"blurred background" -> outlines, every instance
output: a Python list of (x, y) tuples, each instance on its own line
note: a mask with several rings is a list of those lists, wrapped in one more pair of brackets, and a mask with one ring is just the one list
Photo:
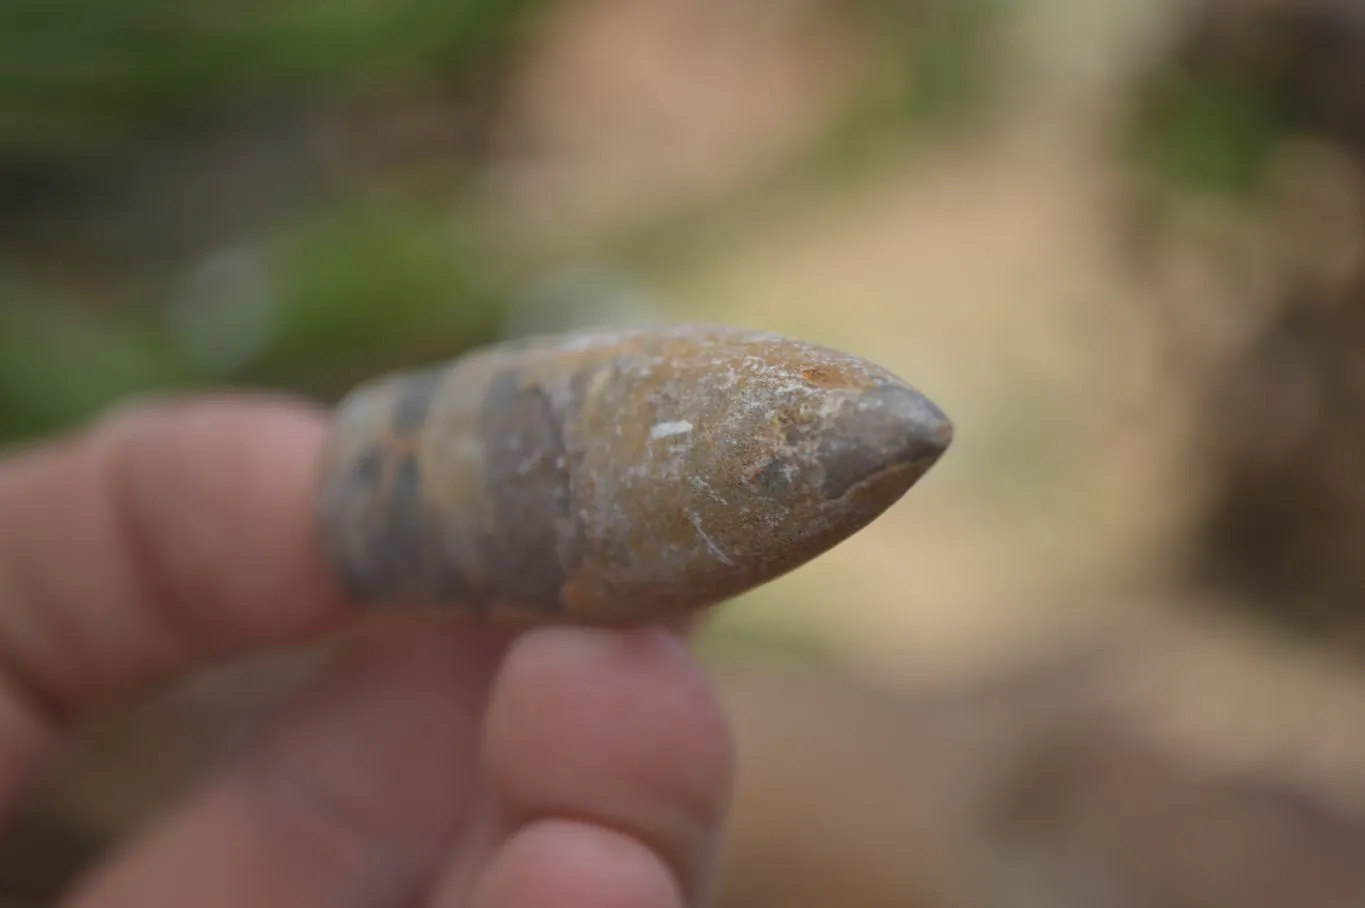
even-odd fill
[[(69, 429), (139, 392), (214, 387), (289, 390), (331, 400), (365, 376), (508, 337), (598, 323), (707, 320), (786, 333), (869, 357), (915, 383), (955, 418), (957, 439), (948, 457), (884, 519), (813, 564), (728, 606), (699, 643), (735, 721), (741, 774), (718, 905), (874, 908), (1267, 908), (1365, 905), (1365, 567), (1365, 250), (1365, 7), (1355, 0), (748, 0), (247, 0), (0, 0), (0, 437), (13, 444)], [(308, 666), (288, 658), (218, 671), (89, 731), (0, 846), (0, 905), (43, 906), (113, 841), (186, 789)]]

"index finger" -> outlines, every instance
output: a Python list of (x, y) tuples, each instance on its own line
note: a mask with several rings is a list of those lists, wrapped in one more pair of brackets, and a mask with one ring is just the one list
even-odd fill
[(342, 593), (326, 572), (313, 527), (312, 494), (319, 451), (326, 431), (326, 415), (305, 403), (265, 396), (196, 398), (119, 413), (76, 435), (34, 447), (0, 463), (0, 805), (62, 728), (94, 709), (195, 666), (320, 635), (342, 623), (351, 612)]

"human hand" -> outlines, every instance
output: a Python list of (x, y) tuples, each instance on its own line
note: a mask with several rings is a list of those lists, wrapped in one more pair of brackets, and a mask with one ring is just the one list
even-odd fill
[(362, 619), (330, 580), (314, 544), (311, 495), (325, 417), (307, 406), (272, 398), (200, 398), (120, 413), (73, 437), (29, 448), (0, 463), (0, 816), (73, 726), (117, 702), (142, 695), (191, 670), (249, 653), (351, 633), (339, 658), (271, 723), (232, 765), (119, 852), (69, 896), (69, 908), (281, 906), (528, 906), (666, 908), (701, 904), (710, 885), (731, 786), (732, 746), (717, 701), (678, 633), (547, 627), (523, 633), (449, 626), (409, 615)]

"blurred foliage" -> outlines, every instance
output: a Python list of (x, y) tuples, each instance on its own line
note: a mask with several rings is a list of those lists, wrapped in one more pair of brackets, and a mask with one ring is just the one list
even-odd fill
[(1005, 24), (1009, 21), (1012, 6), (1002, 0), (863, 0), (865, 6), (889, 26), (888, 33), (899, 49), (897, 74), (902, 112), (914, 124), (939, 128), (960, 125), (988, 108), (1003, 88)]
[(1169, 53), (1156, 63), (1136, 91), (1137, 113), (1128, 132), (1136, 160), (1170, 191), (1255, 201), (1274, 150), (1289, 138), (1322, 141), (1354, 149), (1365, 147), (1365, 121), (1360, 117), (1365, 90), (1365, 70), (1359, 65), (1365, 22), (1358, 0), (1306, 0), (1290, 3), (1260, 3), (1243, 0), (1213, 0), (1182, 11)]
[(55, 431), (89, 416), (111, 401), (127, 395), (185, 384), (192, 374), (172, 347), (136, 323), (91, 320), (84, 314), (65, 306), (0, 307), (0, 415), (0, 440), (7, 441)]
[[(517, 64), (524, 29), (552, 5), (546, 0), (257, 0), (227, 5), (198, 0), (13, 0), (0, 5), (0, 232), (8, 249), (0, 262), (0, 443), (61, 431), (131, 393), (212, 385), (280, 387), (328, 398), (369, 374), (426, 358), (444, 357), (497, 338), (534, 254), (468, 223), (480, 210), (466, 190), (480, 171), (501, 77)], [(799, 183), (849, 167), (906, 137), (969, 125), (998, 90), (1004, 0), (864, 0), (836, 7), (836, 15), (860, 17), (881, 44), (885, 65), (824, 143), (721, 203), (726, 212), (751, 211)], [(679, 261), (716, 234), (716, 211), (708, 209), (653, 225), (608, 253), (648, 269), (652, 260)], [(409, 111), (435, 134), (390, 155), (379, 120)]]
[(336, 97), (384, 82), (466, 78), (474, 64), (497, 52), (510, 27), (532, 4), (525, 0), (257, 0), (228, 4), (191, 0), (9, 0), (0, 6), (0, 174), (98, 173), (149, 143), (232, 116), (259, 114), (260, 110)]
[(499, 329), (497, 300), (462, 253), (448, 218), (419, 218), (412, 208), (351, 203), (315, 215), (248, 246), (223, 249), (194, 265), (166, 293), (165, 305), (128, 305), (112, 309), (43, 298), (40, 292), (11, 282), (4, 297), (25, 303), (0, 306), (0, 441), (61, 430), (128, 394), (212, 384), (284, 387), (328, 397), (372, 372), (403, 365), (415, 357), (438, 357), (496, 337)]
[[(273, 302), (272, 331), (254, 361), (253, 375), (295, 385), (306, 379), (292, 373), (292, 363), (325, 366), (348, 383), (359, 377), (348, 361), (359, 358), (361, 370), (397, 366), (404, 356), (447, 355), (451, 341), (463, 338), (468, 344), (491, 338), (498, 332), (498, 295), (483, 285), (480, 265), (472, 261), (469, 247), (460, 242), (448, 210), (429, 211), (402, 204), (387, 206), (353, 202), (335, 211), (324, 212), (280, 236), (260, 254), (261, 294)], [(238, 293), (237, 306), (247, 297)]]
[[(8, 261), (0, 261), (0, 442), (60, 430), (130, 393), (208, 384), (277, 385), (328, 395), (366, 373), (424, 353), (447, 355), (496, 336), (496, 303), (451, 224), (451, 192), (377, 202), (376, 179), (330, 180), (274, 154), (272, 178), (287, 185), (324, 184), (299, 198), (271, 198), (271, 185), (241, 187), (214, 152), (243, 135), (274, 134), (321, 111), (345, 119), (346, 105), (381, 96), (397, 107), (428, 97), (477, 100), (513, 48), (518, 25), (540, 4), (531, 0), (344, 0), (277, 0), (226, 5), (195, 0), (13, 0), (0, 6), (0, 220), (10, 235)], [(187, 203), (173, 197), (186, 174), (212, 189)], [(469, 165), (479, 141), (473, 136), (468, 154), (440, 157), (447, 171)], [(233, 218), (233, 203), (266, 208), (265, 218)], [(146, 178), (148, 166), (169, 171)], [(138, 261), (129, 250), (152, 250)]]
[(859, 0), (844, 5), (842, 13), (867, 21), (886, 49), (885, 66), (814, 154), (815, 161), (803, 161), (803, 173), (843, 169), (900, 141), (938, 138), (972, 128), (997, 108), (1003, 97), (1008, 69), (1007, 26), (1015, 9), (1001, 0)]
[(1284, 127), (1262, 94), (1221, 74), (1204, 74), (1176, 68), (1154, 80), (1133, 134), (1133, 153), (1136, 163), (1162, 186), (1177, 194), (1194, 193), (1232, 200), (1250, 200), (1259, 188), (1273, 147), (1284, 134)]

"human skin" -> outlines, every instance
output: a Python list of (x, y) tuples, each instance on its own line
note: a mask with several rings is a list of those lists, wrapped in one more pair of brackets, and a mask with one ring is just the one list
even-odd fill
[(364, 615), (348, 602), (317, 549), (312, 496), (328, 415), (305, 402), (266, 396), (203, 396), (153, 403), (117, 412), (78, 433), (28, 447), (0, 461), (0, 818), (73, 728), (112, 706), (147, 695), (189, 672), (259, 651), (337, 638), (339, 656), (225, 769), (90, 874), (63, 904), (83, 908), (182, 906), (528, 906), (670, 908), (706, 903), (733, 779), (732, 741), (714, 694), (678, 629), (547, 627), (524, 631), (458, 626), (414, 614)]

